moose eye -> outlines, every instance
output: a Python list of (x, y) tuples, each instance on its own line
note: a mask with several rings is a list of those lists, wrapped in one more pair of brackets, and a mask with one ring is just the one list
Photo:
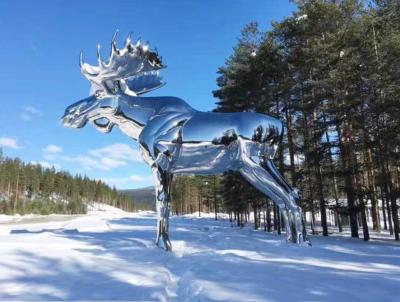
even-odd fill
[(109, 120), (108, 119), (103, 117), (103, 118), (96, 119), (95, 122), (96, 125), (105, 127), (106, 126), (109, 124)]

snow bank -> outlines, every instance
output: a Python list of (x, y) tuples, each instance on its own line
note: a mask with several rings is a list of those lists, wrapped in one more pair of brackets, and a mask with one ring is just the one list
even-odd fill
[(172, 217), (171, 224), (172, 253), (167, 253), (154, 245), (156, 220), (154, 212), (126, 213), (101, 207), (86, 215), (67, 220), (48, 221), (39, 223), (1, 223), (0, 241), (0, 301), (19, 300), (134, 300), (179, 301), (302, 301), (306, 300), (341, 301), (394, 301), (400, 286), (400, 245), (385, 239), (376, 240), (368, 243), (358, 240), (334, 236), (327, 238), (313, 237), (313, 247), (301, 247), (284, 242), (284, 235), (280, 236), (246, 228), (231, 227), (229, 221), (203, 217), (199, 219), (195, 214), (185, 217)]
[[(215, 213), (212, 213), (200, 212), (200, 216), (198, 211), (191, 214), (187, 214), (183, 215), (183, 217), (196, 219), (200, 218), (215, 219)], [(225, 213), (217, 213), (218, 220), (219, 219), (225, 219), (229, 218), (229, 215)]]
[(89, 202), (87, 206), (88, 214), (96, 215), (100, 213), (115, 214), (123, 214), (128, 213), (123, 210), (112, 206), (107, 204), (95, 202)]

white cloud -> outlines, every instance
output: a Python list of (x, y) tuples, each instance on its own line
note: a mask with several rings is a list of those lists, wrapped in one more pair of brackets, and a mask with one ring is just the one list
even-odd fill
[(135, 175), (131, 175), (130, 178), (130, 180), (139, 182), (148, 181), (152, 181), (153, 179), (153, 177), (151, 176), (145, 176)]
[(46, 153), (54, 154), (56, 153), (60, 153), (62, 152), (62, 148), (59, 146), (52, 144), (48, 145), (42, 150)]
[(46, 161), (31, 161), (30, 163), (34, 165), (40, 165), (44, 168), (51, 168), (53, 167), (58, 170), (62, 167), (58, 164), (54, 163), (50, 163)]
[(118, 188), (122, 188), (130, 185), (136, 183), (140, 183), (144, 185), (148, 185), (152, 183), (153, 179), (152, 176), (146, 175), (145, 176), (141, 175), (134, 174), (126, 177), (102, 178), (100, 179), (111, 186), (114, 186)]
[(124, 166), (126, 165), (126, 162), (124, 161), (111, 158), (107, 157), (103, 157), (100, 160), (100, 164), (101, 162), (102, 166), (107, 168), (108, 169), (117, 168), (115, 167)]
[(21, 109), (20, 118), (25, 121), (29, 121), (36, 117), (42, 116), (42, 112), (40, 110), (33, 106), (29, 105), (24, 105), (26, 106), (22, 106)]
[(125, 166), (127, 163), (124, 161), (106, 157), (97, 158), (83, 154), (84, 155), (71, 156), (63, 154), (47, 153), (43, 157), (48, 161), (60, 161), (77, 164), (81, 167), (86, 170), (100, 170), (107, 171), (118, 167)]
[(30, 105), (27, 105), (22, 107), (22, 110), (28, 113), (35, 115), (42, 115), (42, 112), (38, 109)]
[(141, 161), (140, 153), (129, 146), (128, 144), (116, 143), (105, 147), (89, 150), (86, 154), (82, 154), (73, 156), (62, 154), (63, 151), (61, 147), (54, 145), (49, 145), (43, 149), (44, 153), (44, 158), (48, 161), (62, 161), (76, 164), (87, 170), (101, 170), (106, 171), (123, 166), (126, 166), (128, 161)]
[(98, 161), (88, 156), (84, 155), (81, 155), (77, 156), (73, 156), (75, 157), (68, 156), (64, 156), (64, 159), (67, 161), (77, 163), (86, 169), (102, 169), (102, 167)]
[(0, 147), (8, 147), (14, 149), (19, 149), (21, 148), (18, 144), (16, 140), (16, 139), (5, 137), (0, 137)]
[(128, 145), (126, 144), (119, 143), (115, 143), (106, 147), (95, 149), (89, 151), (89, 154), (96, 157), (104, 157), (121, 160), (125, 160), (140, 161), (142, 160), (139, 151), (134, 149)]
[(85, 155), (80, 155), (78, 156), (63, 156), (62, 158), (67, 161), (70, 162), (77, 163), (83, 167), (85, 169), (92, 170), (90, 169), (107, 170), (111, 170), (111, 169), (126, 165), (126, 162), (124, 161), (114, 159), (105, 157), (99, 158), (95, 158)]
[(25, 121), (29, 121), (31, 120), (31, 116), (28, 114), (23, 112), (20, 114), (20, 118)]

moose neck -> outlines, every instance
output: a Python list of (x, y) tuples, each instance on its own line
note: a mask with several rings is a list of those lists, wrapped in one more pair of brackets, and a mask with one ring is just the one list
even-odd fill
[(134, 104), (132, 101), (133, 98), (128, 99), (125, 97), (119, 97), (119, 104), (117, 112), (113, 115), (111, 120), (115, 124), (119, 126), (120, 130), (133, 139), (137, 141), (141, 132), (146, 125), (148, 121), (154, 113), (154, 110), (151, 110), (151, 108), (146, 108), (142, 106), (138, 106), (138, 104)]
[(126, 95), (118, 96), (118, 108), (119, 108), (112, 118), (113, 123), (119, 126), (120, 130), (135, 140), (137, 141), (141, 132), (148, 122), (151, 119), (158, 115), (174, 114), (172, 112), (178, 112), (182, 114), (195, 111), (189, 105), (179, 98), (169, 97), (134, 97)]

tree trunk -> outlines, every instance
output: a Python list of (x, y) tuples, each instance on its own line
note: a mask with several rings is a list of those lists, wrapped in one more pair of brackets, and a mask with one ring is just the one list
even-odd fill
[(388, 230), (387, 223), (386, 213), (385, 206), (384, 192), (382, 186), (380, 188), (381, 197), (382, 211), (384, 226), (384, 230)]
[(198, 194), (198, 217), (201, 217), (201, 195), (199, 191)]
[(398, 211), (398, 207), (396, 201), (396, 197), (394, 193), (392, 193), (391, 196), (391, 206), (393, 221), (394, 230), (395, 240), (400, 240), (400, 236), (399, 235), (400, 231), (399, 220)]
[(314, 235), (316, 234), (315, 227), (315, 223), (316, 219), (315, 218), (315, 213), (314, 208), (312, 208), (311, 213), (311, 226), (312, 234)]
[(400, 240), (399, 233), (400, 230), (398, 213), (398, 209), (396, 201), (396, 191), (393, 187), (390, 170), (387, 162), (387, 176), (388, 184), (390, 192), (391, 210), (392, 217), (393, 221), (393, 229), (395, 237), (395, 240)]
[(15, 196), (13, 208), (13, 213), (16, 214), (17, 208), (18, 198), (19, 192), (18, 188), (19, 184), (19, 172), (18, 170), (16, 181)]
[(7, 200), (11, 205), (11, 184), (12, 183), (8, 182), (7, 193), (8, 200)]
[(388, 185), (389, 181), (387, 173), (383, 162), (381, 161), (380, 165), (381, 167), (381, 171), (383, 182), (382, 184), (384, 192), (384, 198), (386, 202), (387, 218), (387, 223), (388, 221), (390, 235), (393, 235), (393, 231), (392, 218), (391, 208), (389, 203), (390, 195)]
[(320, 166), (316, 167), (316, 168), (318, 183), (317, 185), (318, 187), (319, 202), (321, 217), (321, 224), (323, 232), (323, 236), (328, 236), (327, 216), (326, 211), (326, 207), (324, 198), (323, 194), (322, 181), (322, 177), (321, 173)]
[(213, 191), (214, 204), (215, 220), (219, 219), (218, 218), (217, 212), (218, 214), (217, 198), (216, 181), (216, 176), (214, 176)]
[(280, 236), (281, 233), (281, 218), (280, 211), (279, 206), (278, 208), (275, 204), (276, 214), (276, 218), (277, 232)]
[(349, 149), (351, 148), (348, 143), (344, 143), (344, 137), (347, 136), (343, 134), (338, 125), (336, 125), (339, 138), (339, 144), (340, 152), (342, 156), (342, 167), (345, 174), (344, 179), (345, 177), (345, 189), (347, 197), (349, 214), (350, 225), (351, 231), (351, 235), (354, 239), (359, 237), (358, 231), (357, 212), (356, 205), (355, 207), (356, 202), (355, 195), (356, 197), (353, 181), (353, 170), (351, 166), (350, 159), (350, 153)]
[(271, 202), (267, 201), (267, 209), (265, 214), (266, 214), (267, 230), (269, 232), (271, 232), (271, 208), (270, 203)]
[(328, 130), (325, 112), (323, 110), (323, 116), (324, 126), (326, 129), (325, 134), (325, 138), (328, 144), (328, 152), (330, 164), (330, 170), (332, 174), (333, 180), (334, 197), (335, 201), (336, 208), (335, 215), (336, 221), (339, 231), (339, 232), (343, 232), (341, 218), (339, 211), (339, 200), (338, 187), (333, 158), (332, 151), (332, 147), (330, 139), (328, 132)]
[(254, 202), (253, 204), (253, 208), (254, 224), (254, 228), (257, 230), (259, 228), (258, 213), (257, 205)]
[(375, 174), (372, 159), (372, 153), (370, 148), (366, 151), (367, 173), (367, 182), (369, 190), (369, 195), (371, 202), (371, 213), (373, 225), (373, 229), (378, 232), (381, 232), (380, 216), (378, 204), (376, 196)]
[(366, 212), (362, 191), (361, 185), (358, 174), (358, 168), (356, 156), (353, 152), (352, 156), (353, 158), (353, 165), (355, 169), (354, 174), (355, 183), (357, 188), (358, 193), (358, 197), (360, 208), (361, 222), (363, 229), (363, 237), (364, 241), (368, 241), (370, 239), (366, 215), (365, 210)]
[(296, 188), (296, 179), (295, 162), (294, 157), (295, 159), (295, 145), (293, 141), (293, 133), (292, 116), (291, 112), (287, 98), (285, 98), (286, 105), (285, 103), (286, 109), (285, 114), (287, 127), (287, 131), (288, 147), (290, 163), (290, 171), (292, 186)]

